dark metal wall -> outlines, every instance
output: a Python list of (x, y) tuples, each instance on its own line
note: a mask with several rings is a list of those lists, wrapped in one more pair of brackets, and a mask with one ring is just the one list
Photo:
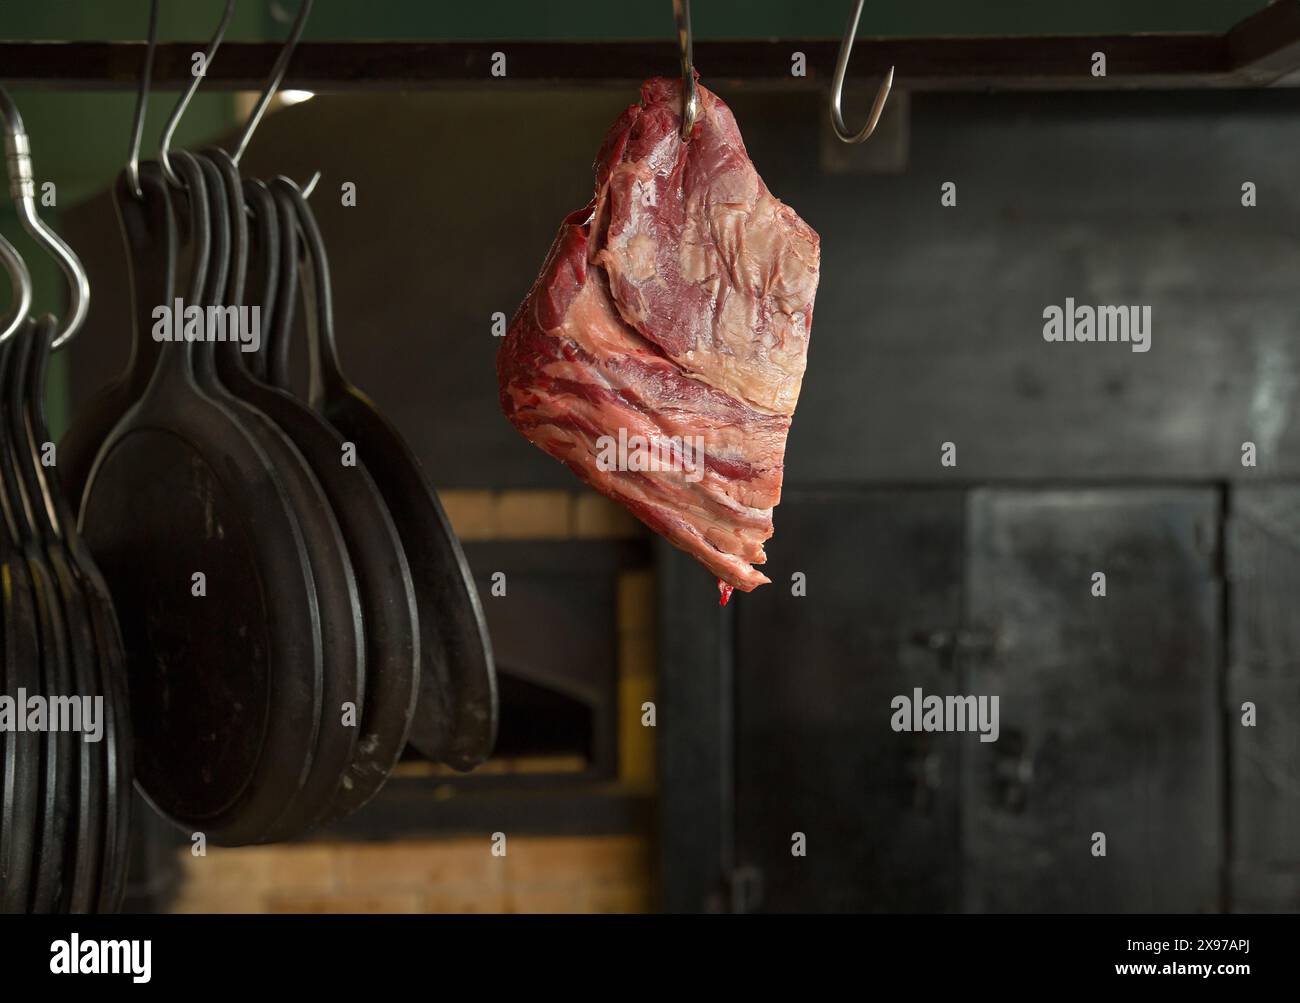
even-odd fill
[[(1273, 660), (1272, 671), (1289, 678), (1287, 693), (1260, 693), (1272, 716), (1255, 738), (1237, 738), (1237, 720), (1223, 700), (1223, 581), (1219, 548), (1220, 494), (1212, 488), (1121, 488), (1064, 490), (991, 489), (788, 492), (780, 528), (789, 555), (768, 565), (774, 585), (740, 598), (735, 610), (708, 610), (697, 594), (674, 605), (668, 630), (705, 633), (713, 620), (733, 639), (720, 673), (706, 656), (664, 662), (664, 699), (684, 739), (665, 731), (665, 793), (675, 814), (705, 817), (717, 798), (684, 779), (716, 761), (735, 800), (723, 801), (717, 830), (731, 835), (718, 853), (697, 833), (689, 854), (713, 857), (714, 868), (698, 881), (669, 886), (670, 908), (693, 912), (738, 879), (751, 887), (741, 907), (788, 911), (1213, 911), (1230, 906), (1226, 770), (1246, 779), (1236, 790), (1235, 810), (1272, 815), (1232, 859), (1244, 874), (1260, 864), (1292, 871), (1298, 860), (1292, 809), (1277, 806), (1276, 776), (1296, 775), (1294, 671)], [(987, 744), (971, 733), (901, 733), (891, 729), (891, 699), (922, 692), (998, 696), (1000, 734)], [(735, 716), (715, 726), (716, 712), (679, 697), (716, 688)], [(689, 578), (690, 561), (665, 552), (663, 563)], [(1243, 886), (1238, 905), (1259, 908), (1260, 895)], [(1092, 594), (1095, 571), (1107, 573), (1105, 597)], [(802, 833), (807, 855), (792, 854), (792, 838)], [(806, 595), (791, 586), (796, 572), (805, 575)], [(1093, 854), (1097, 832), (1106, 839), (1105, 856)], [(682, 621), (691, 602), (698, 625)]]

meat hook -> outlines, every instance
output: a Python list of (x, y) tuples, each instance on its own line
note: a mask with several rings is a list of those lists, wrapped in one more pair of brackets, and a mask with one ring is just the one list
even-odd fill
[[(238, 166), (244, 152), (272, 99), (278, 90), (284, 78), (295, 47), (302, 34), (314, 0), (303, 0), (300, 6), (289, 35), (273, 67), (271, 76), (260, 98), (250, 115), (239, 138), (232, 156), (233, 163)], [(303, 191), (303, 198), (309, 197), (322, 175), (318, 170)]]
[(853, 45), (865, 0), (857, 0), (840, 47), (833, 78), (830, 107), (831, 122), (836, 135), (842, 142), (853, 144), (861, 143), (872, 135), (879, 122), (892, 87), (895, 69), (891, 66), (875, 96), (868, 122), (859, 133), (854, 134), (845, 125), (841, 108), (843, 86)]
[(178, 124), (199, 85), (224, 37), (234, 11), (234, 0), (227, 0), (222, 18), (203, 58), (202, 73), (195, 74), (191, 83), (178, 102), (167, 121), (160, 141), (159, 160), (164, 174), (168, 182), (176, 188), (185, 188), (184, 182), (172, 169), (169, 157), (171, 141)]
[(32, 296), (32, 282), (30, 274), (21, 256), (9, 241), (0, 235), (0, 260), (9, 276), (12, 290), (12, 299), (9, 316), (0, 322), (0, 343), (4, 342), (16, 332), (26, 319), (30, 308)]
[(139, 180), (139, 157), (145, 114), (151, 81), (151, 76), (156, 46), (159, 0), (151, 0), (147, 51), (134, 116), (129, 157), (127, 165), (127, 174), (131, 189), (138, 199), (143, 198), (143, 194)]
[(682, 87), (681, 138), (683, 142), (688, 141), (697, 119), (698, 111), (698, 103), (693, 62), (693, 47), (689, 0), (673, 0), (673, 9), (677, 27), (682, 73)]
[[(90, 289), (87, 274), (80, 260), (67, 244), (38, 215), (36, 209), (35, 184), (30, 151), (30, 144), (20, 113), (7, 92), (0, 88), (0, 118), (4, 122), (5, 148), (11, 191), (23, 226), (36, 242), (54, 257), (64, 274), (69, 286), (68, 308), (59, 330), (51, 345), (52, 349), (60, 348), (81, 329), (88, 312)], [(30, 306), (30, 289), (26, 305)]]

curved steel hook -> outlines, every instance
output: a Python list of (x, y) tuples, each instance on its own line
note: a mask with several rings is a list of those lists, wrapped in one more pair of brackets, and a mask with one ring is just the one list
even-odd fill
[(682, 74), (682, 87), (681, 138), (684, 142), (689, 140), (698, 116), (698, 101), (693, 62), (693, 47), (689, 0), (673, 0), (673, 9), (677, 26)]
[[(272, 69), (271, 75), (257, 103), (251, 113), (239, 138), (232, 156), (233, 164), (238, 165), (254, 133), (274, 96), (278, 92), (295, 48), (302, 34), (313, 5), (314, 0), (302, 0), (288, 37)], [(322, 175), (318, 170), (303, 190), (303, 198), (309, 197)]]
[[(168, 182), (175, 187), (184, 189), (184, 182), (172, 169), (169, 158), (170, 147), (173, 136), (179, 122), (203, 78), (203, 74), (197, 74), (193, 79), (173, 110), (166, 124), (160, 141), (159, 158), (163, 172)], [(204, 74), (210, 64), (224, 37), (234, 11), (235, 0), (227, 0), (222, 18), (212, 39), (203, 60)]]
[(853, 45), (865, 0), (856, 0), (855, 9), (850, 18), (845, 36), (842, 40), (833, 77), (830, 110), (832, 125), (836, 135), (841, 141), (851, 144), (861, 143), (871, 136), (877, 126), (892, 88), (895, 68), (891, 66), (876, 94), (868, 121), (861, 131), (855, 134), (846, 127), (841, 110), (843, 86)]
[(146, 108), (151, 82), (151, 76), (156, 46), (159, 1), (151, 0), (146, 58), (136, 103), (129, 156), (127, 167), (128, 182), (137, 199), (144, 198), (139, 179), (139, 156)]
[(0, 344), (9, 339), (25, 321), (30, 310), (32, 297), (32, 280), (26, 265), (19, 253), (4, 237), (0, 235), (0, 259), (9, 275), (12, 291), (12, 301), (8, 316), (0, 322)]
[(238, 165), (247, 147), (269, 104), (281, 85), (294, 50), (304, 29), (313, 4), (313, 0), (302, 0), (288, 37), (272, 69), (271, 75), (257, 103), (251, 112), (232, 154), (233, 162)]
[(52, 349), (57, 349), (69, 341), (82, 327), (88, 311), (90, 292), (88, 277), (80, 260), (65, 242), (37, 216), (34, 179), (30, 154), (30, 145), (20, 114), (6, 91), (0, 88), (0, 115), (4, 120), (5, 146), (11, 191), (23, 226), (32, 237), (55, 258), (69, 283), (69, 306), (61, 327), (51, 345)]

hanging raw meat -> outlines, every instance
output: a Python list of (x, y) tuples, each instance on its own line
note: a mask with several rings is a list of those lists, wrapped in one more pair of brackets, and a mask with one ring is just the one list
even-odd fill
[(749, 159), (733, 115), (717, 96), (700, 86), (698, 121), (688, 142), (680, 140), (681, 81), (655, 77), (641, 86), (641, 102), (626, 109), (609, 131), (595, 162), (596, 190), (592, 203), (566, 218), (535, 283), (511, 324), (497, 361), (502, 409), (520, 433), (710, 569), (725, 585), (748, 591), (769, 580), (752, 566), (766, 562), (763, 544), (773, 534), (772, 509), (779, 502), (786, 437), (804, 373), (819, 267), (819, 235), (767, 190)]

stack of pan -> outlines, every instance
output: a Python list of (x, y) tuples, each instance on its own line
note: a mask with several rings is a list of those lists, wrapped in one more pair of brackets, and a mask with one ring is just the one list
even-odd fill
[(122, 900), (128, 862), (131, 783), (131, 756), (121, 642), (106, 585), (75, 529), (75, 517), (53, 474), (58, 458), (47, 429), (44, 400), (50, 351), (75, 335), (85, 315), (89, 287), (77, 256), (37, 217), (30, 161), (20, 115), (6, 94), (0, 90), (0, 118), (4, 121), (11, 185), (22, 222), (39, 244), (53, 255), (71, 281), (70, 305), (65, 318), (26, 319), (32, 288), (26, 266), (10, 245), (0, 240), (0, 256), (15, 282), (13, 321), (0, 324), (0, 586), (3, 619), (0, 652), (0, 912), (113, 912)]
[[(378, 791), (407, 744), (462, 771), (486, 759), (496, 738), (496, 691), (491, 653), (475, 586), (440, 504), (409, 448), (371, 401), (344, 378), (335, 350), (328, 262), (316, 219), (293, 182), (244, 180), (224, 150), (170, 154), (179, 187), (169, 185), (161, 164), (142, 165), (138, 198), (123, 176), (115, 193), (129, 258), (135, 314), (135, 345), (127, 371), (81, 412), (61, 446), (64, 483), (82, 497), (80, 527), (108, 582), (118, 613), (127, 655), (138, 786), (158, 810), (215, 844), (238, 844), (286, 839), (354, 811)], [(179, 297), (187, 307), (249, 307), (239, 338), (199, 323), (200, 340), (155, 341), (156, 309)], [(300, 292), (312, 366), (307, 400), (291, 390), (289, 341)]]
[(122, 685), (121, 651), (109, 595), (73, 527), (73, 515), (56, 486), (48, 482), (42, 459), (48, 456), (43, 400), (45, 376), (54, 325), (49, 319), (26, 329), (0, 348), (0, 380), (5, 406), (0, 421), (0, 571), (4, 585), (4, 659), (0, 666), (0, 691), (14, 701), (0, 747), (4, 823), (0, 843), (0, 891), (5, 912), (115, 911), (123, 895), (127, 865), (131, 759)]

